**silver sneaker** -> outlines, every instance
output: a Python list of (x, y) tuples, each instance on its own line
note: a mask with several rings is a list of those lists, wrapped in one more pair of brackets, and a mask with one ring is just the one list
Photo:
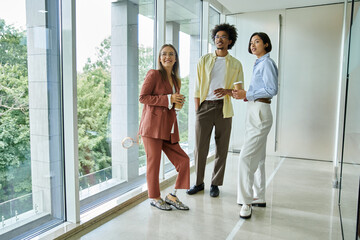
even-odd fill
[(175, 196), (169, 193), (165, 198), (165, 202), (168, 204), (173, 206), (179, 210), (189, 210), (189, 207), (184, 204)]
[(163, 210), (168, 211), (173, 209), (164, 201), (164, 200), (160, 198), (159, 200), (153, 199), (151, 199), (150, 204), (150, 205), (155, 207), (161, 210)]

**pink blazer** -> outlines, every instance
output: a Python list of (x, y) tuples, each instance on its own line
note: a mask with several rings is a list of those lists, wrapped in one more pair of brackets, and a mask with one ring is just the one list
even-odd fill
[[(173, 143), (179, 142), (179, 138), (178, 125), (174, 108), (168, 110), (168, 94), (173, 94), (173, 91), (169, 82), (168, 81), (164, 82), (161, 77), (161, 73), (157, 70), (149, 70), (146, 76), (140, 93), (139, 100), (144, 105), (139, 128), (139, 134), (142, 136), (170, 141)], [(174, 132), (175, 133), (171, 134), (171, 130), (174, 124)], [(176, 89), (176, 92), (179, 92), (179, 89)]]

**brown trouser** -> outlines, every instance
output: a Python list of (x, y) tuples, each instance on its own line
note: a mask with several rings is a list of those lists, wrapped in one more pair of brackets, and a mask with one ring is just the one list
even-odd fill
[(196, 177), (196, 185), (200, 185), (204, 182), (204, 178), (206, 162), (209, 150), (210, 139), (213, 128), (215, 125), (215, 138), (216, 148), (215, 163), (211, 183), (212, 185), (221, 186), (223, 183), (226, 161), (228, 151), (232, 122), (232, 118), (223, 118), (223, 100), (218, 100), (216, 101), (205, 101), (200, 105), (196, 115), (196, 124), (195, 128), (196, 136), (196, 140), (194, 153), (195, 157)]
[(159, 176), (160, 165), (161, 155), (161, 151), (163, 151), (175, 167), (178, 174), (175, 185), (175, 189), (189, 189), (190, 185), (190, 161), (188, 156), (183, 150), (177, 142), (173, 144), (169, 141), (164, 140), (160, 139), (151, 138), (142, 136), (142, 138), (144, 145), (147, 158), (147, 176), (148, 194), (149, 198), (156, 198), (160, 197)]

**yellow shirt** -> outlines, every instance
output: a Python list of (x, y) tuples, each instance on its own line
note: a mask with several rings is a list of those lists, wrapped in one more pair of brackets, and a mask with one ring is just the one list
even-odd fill
[[(215, 61), (217, 57), (216, 52), (203, 55), (200, 59), (197, 66), (197, 80), (195, 83), (195, 88), (194, 97), (200, 99), (200, 104), (205, 100), (208, 94), (211, 79), (210, 78), (211, 72), (214, 66)], [(243, 73), (242, 66), (239, 60), (233, 57), (228, 53), (225, 57), (226, 61), (225, 84), (225, 89), (233, 89), (233, 83), (239, 81), (243, 81)], [(229, 118), (234, 115), (231, 101), (230, 96), (226, 95), (224, 97), (223, 110), (223, 114), (224, 118)]]

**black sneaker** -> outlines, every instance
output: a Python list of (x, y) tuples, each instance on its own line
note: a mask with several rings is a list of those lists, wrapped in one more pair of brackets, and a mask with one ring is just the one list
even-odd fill
[(187, 189), (187, 194), (191, 195), (195, 194), (200, 191), (204, 190), (204, 183), (203, 183), (199, 185), (194, 185), (193, 187), (188, 190)]
[(220, 193), (218, 186), (214, 185), (211, 185), (210, 192), (210, 196), (213, 197), (218, 197), (219, 195), (219, 191)]

